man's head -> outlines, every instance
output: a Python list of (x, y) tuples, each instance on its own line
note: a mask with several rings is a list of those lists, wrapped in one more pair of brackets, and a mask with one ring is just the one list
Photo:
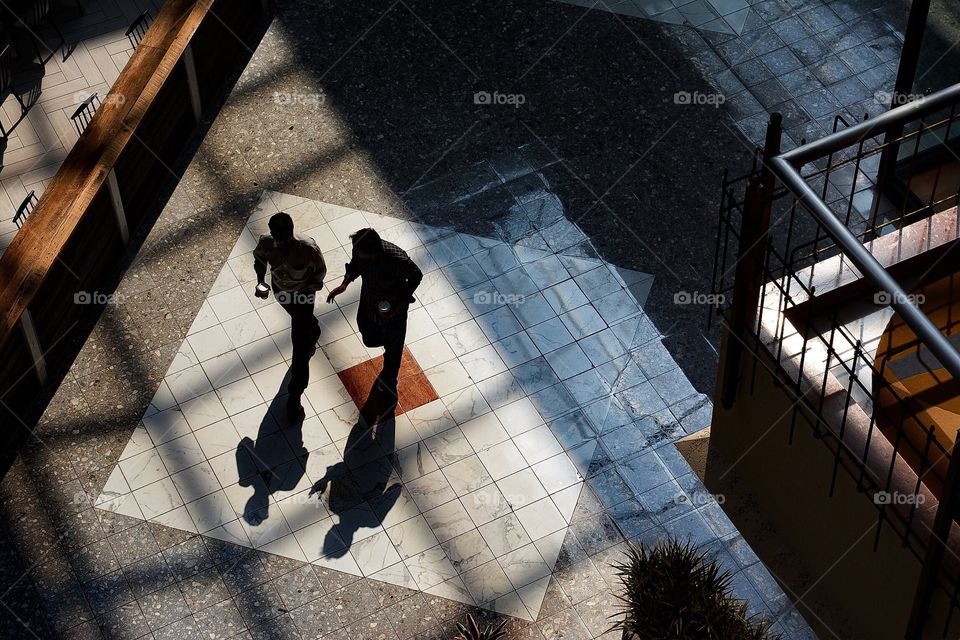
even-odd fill
[(292, 239), (294, 231), (294, 223), (292, 217), (288, 214), (284, 212), (279, 212), (271, 217), (268, 222), (268, 226), (272, 237), (279, 242), (285, 242)]
[(350, 236), (353, 246), (354, 253), (358, 258), (367, 260), (379, 258), (384, 252), (382, 240), (377, 232), (372, 227), (359, 230)]

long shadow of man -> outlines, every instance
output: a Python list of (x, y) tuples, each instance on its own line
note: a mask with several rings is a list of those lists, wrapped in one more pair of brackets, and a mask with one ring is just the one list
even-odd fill
[(381, 386), (375, 381), (367, 400), (361, 409), (358, 421), (352, 428), (345, 443), (343, 461), (327, 467), (325, 475), (312, 486), (311, 494), (324, 494), (329, 488), (328, 511), (339, 516), (339, 525), (328, 532), (322, 549), (326, 557), (342, 557), (350, 547), (358, 530), (363, 527), (372, 528), (377, 527), (399, 498), (402, 488), (400, 482), (389, 483), (394, 471), (391, 463), (395, 440), (395, 395), (388, 392), (385, 396)]
[[(278, 491), (289, 491), (295, 488), (305, 474), (305, 464), (309, 454), (303, 444), (302, 419), (291, 422), (284, 422), (286, 394), (278, 392), (261, 421), (256, 440), (245, 437), (239, 442), (236, 453), (237, 464), (241, 487), (253, 487), (254, 492), (247, 502), (242, 516), (249, 525), (258, 526), (269, 517), (269, 496)], [(290, 375), (289, 371), (280, 389), (284, 389)]]

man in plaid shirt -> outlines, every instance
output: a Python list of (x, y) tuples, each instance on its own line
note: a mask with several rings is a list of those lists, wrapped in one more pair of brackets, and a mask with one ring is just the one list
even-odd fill
[(379, 390), (388, 392), (392, 405), (396, 404), (397, 385), (405, 337), (409, 304), (414, 301), (413, 294), (423, 278), (422, 272), (403, 249), (381, 238), (373, 228), (357, 230), (351, 237), (353, 248), (351, 261), (346, 265), (346, 272), (342, 283), (330, 292), (327, 301), (331, 302), (355, 280), (361, 277), (362, 283), (357, 320), (363, 343), (368, 347), (384, 347), (384, 358), (382, 370), (378, 377)]

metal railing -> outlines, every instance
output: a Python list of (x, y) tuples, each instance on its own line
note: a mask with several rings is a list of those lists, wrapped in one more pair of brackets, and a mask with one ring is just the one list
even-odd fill
[[(960, 354), (907, 294), (918, 282), (904, 286), (891, 272), (898, 263), (878, 254), (896, 243), (904, 230), (926, 222), (928, 230), (948, 220), (952, 235), (926, 247), (946, 254), (960, 239), (960, 158), (951, 151), (960, 138), (960, 84), (849, 126), (823, 138), (781, 154), (779, 114), (772, 116), (764, 149), (758, 149), (750, 173), (724, 181), (712, 292), (733, 300), (726, 312), (727, 331), (732, 334), (721, 378), (721, 401), (727, 408), (734, 402), (741, 384), (742, 353), (763, 349), (774, 363), (776, 379), (797, 399), (791, 421), (791, 439), (800, 415), (813, 414), (813, 431), (833, 452), (835, 462), (831, 494), (840, 468), (853, 476), (859, 488), (869, 495), (891, 490), (903, 475), (895, 472), (899, 457), (918, 460), (914, 494), (927, 491), (924, 476), (944, 459), (950, 459), (935, 514), (919, 513), (916, 503), (903, 510), (876, 503), (880, 525), (891, 525), (923, 564), (907, 637), (921, 637), (934, 589), (942, 588), (960, 613), (956, 570), (944, 572), (944, 550), (954, 523), (960, 478), (960, 446), (947, 452), (929, 427), (911, 413), (912, 405), (883, 376), (887, 362), (876, 364), (865, 318), (899, 317), (955, 380), (960, 380)], [(883, 392), (900, 415), (892, 437), (878, 428), (873, 398)], [(878, 168), (891, 157), (896, 161), (891, 183), (878, 184)], [(865, 293), (885, 292), (884, 304), (864, 303)], [(909, 431), (926, 434), (920, 444), (901, 435)], [(756, 378), (759, 357), (754, 359), (752, 380)], [(861, 318), (849, 310), (859, 304)], [(877, 526), (875, 549), (881, 535)]]

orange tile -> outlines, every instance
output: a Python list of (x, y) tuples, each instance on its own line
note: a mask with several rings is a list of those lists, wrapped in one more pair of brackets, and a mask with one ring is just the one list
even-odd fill
[[(382, 413), (381, 407), (389, 405), (389, 399), (376, 397), (370, 399), (370, 393), (376, 379), (382, 369), (383, 357), (379, 356), (339, 372), (338, 375), (357, 407), (361, 409), (368, 418)], [(395, 416), (438, 399), (436, 392), (411, 353), (404, 347), (398, 381), (398, 399)]]

